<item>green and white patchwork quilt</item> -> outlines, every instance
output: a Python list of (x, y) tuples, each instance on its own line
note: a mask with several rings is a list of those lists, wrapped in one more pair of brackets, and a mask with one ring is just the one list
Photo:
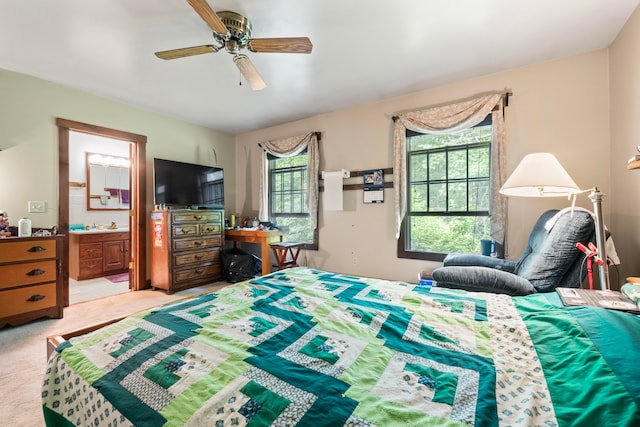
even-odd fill
[(511, 426), (640, 425), (640, 318), (631, 314), (590, 307), (564, 307), (555, 293), (519, 297), (454, 290), (338, 274), (300, 267), (270, 274), (211, 293), (144, 311), (96, 331), (61, 344), (49, 360), (42, 392), (44, 417), (48, 426), (438, 426)]

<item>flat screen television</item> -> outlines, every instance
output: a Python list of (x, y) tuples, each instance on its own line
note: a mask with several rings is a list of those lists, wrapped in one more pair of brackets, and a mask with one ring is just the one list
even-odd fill
[(203, 208), (224, 208), (224, 172), (222, 168), (201, 165), (169, 160), (154, 158), (154, 204), (169, 207), (198, 209)]

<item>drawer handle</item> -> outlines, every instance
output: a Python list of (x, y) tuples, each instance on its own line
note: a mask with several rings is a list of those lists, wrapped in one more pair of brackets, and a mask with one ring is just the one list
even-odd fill
[(197, 260), (200, 260), (204, 258), (204, 256), (200, 254), (196, 255), (193, 257)]
[(31, 253), (39, 252), (43, 252), (47, 250), (41, 246), (34, 246), (29, 249), (28, 248), (28, 252), (33, 252)]
[(94, 265), (87, 265), (86, 268), (89, 269), (93, 269), (97, 267), (97, 264), (92, 264)]
[(41, 275), (45, 273), (45, 271), (41, 269), (34, 269), (27, 273), (25, 273), (29, 276), (34, 276)]
[(190, 232), (190, 230), (182, 228), (180, 229), (180, 233), (185, 234), (189, 234)]
[(200, 274), (202, 274), (204, 271), (205, 270), (197, 269), (196, 268), (195, 273)]
[(39, 301), (45, 298), (45, 296), (44, 295), (36, 294), (28, 298), (27, 301), (34, 302)]
[(201, 215), (195, 215), (193, 216), (195, 220), (200, 220), (204, 217)]
[(196, 246), (202, 246), (204, 243), (201, 241), (195, 241), (192, 243)]

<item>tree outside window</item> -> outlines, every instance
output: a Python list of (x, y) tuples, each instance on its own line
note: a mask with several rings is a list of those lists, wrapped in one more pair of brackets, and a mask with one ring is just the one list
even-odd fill
[(268, 153), (269, 216), (281, 231), (285, 240), (303, 243), (303, 249), (317, 249), (317, 232), (313, 230), (309, 213), (307, 196), (308, 192), (308, 158), (306, 150), (299, 154), (289, 157), (277, 157)]
[(423, 134), (407, 131), (407, 211), (404, 222), (403, 237), (399, 243), (404, 246), (402, 255), (409, 258), (440, 260), (449, 252), (480, 252), (480, 240), (490, 235), (489, 215), (491, 192), (491, 148), (492, 136), (491, 115), (484, 121), (472, 128), (460, 132), (444, 134)]

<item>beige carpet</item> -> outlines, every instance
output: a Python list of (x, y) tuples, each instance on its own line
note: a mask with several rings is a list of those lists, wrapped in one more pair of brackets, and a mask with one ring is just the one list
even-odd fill
[(129, 287), (128, 282), (113, 283), (103, 277), (79, 281), (69, 278), (69, 300), (71, 305), (81, 302), (98, 298), (129, 292)]
[(201, 293), (228, 285), (225, 281), (166, 295), (163, 291), (153, 291), (149, 290), (125, 293), (70, 305), (65, 309), (63, 319), (41, 319), (20, 326), (0, 328), (0, 390), (2, 394), (0, 401), (0, 425), (37, 427), (44, 425), (41, 403), (41, 383), (46, 367), (46, 336), (68, 332), (125, 315), (154, 306), (170, 302), (187, 296)]

